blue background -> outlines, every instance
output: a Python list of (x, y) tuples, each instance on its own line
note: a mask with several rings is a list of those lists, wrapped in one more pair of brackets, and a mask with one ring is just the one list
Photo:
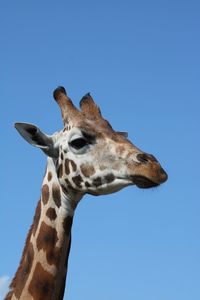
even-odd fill
[[(200, 2), (192, 0), (146, 1), (117, 0), (54, 1), (5, 1), (1, 0), (0, 5), (0, 29), (1, 61), (0, 65), (1, 107), (0, 111), (1, 145), (1, 195), (0, 228), (1, 245), (0, 250), (0, 278), (7, 276), (11, 279), (18, 265), (27, 232), (32, 220), (37, 201), (40, 195), (40, 188), (45, 169), (46, 158), (43, 153), (24, 142), (13, 128), (14, 121), (26, 121), (36, 124), (47, 133), (52, 133), (62, 128), (60, 112), (52, 97), (52, 91), (59, 85), (64, 85), (77, 106), (81, 97), (87, 92), (91, 92), (95, 100), (100, 106), (103, 114), (116, 130), (127, 131), (134, 144), (143, 150), (155, 155), (169, 174), (169, 181), (159, 188), (145, 191), (132, 187), (127, 188), (116, 194), (99, 197), (86, 196), (78, 207), (74, 221), (73, 238), (65, 299), (75, 300), (79, 299), (152, 300), (200, 300), (200, 238), (199, 198), (200, 141), (199, 137), (200, 97), (199, 83), (200, 79)], [(5, 287), (1, 287), (0, 298)]]

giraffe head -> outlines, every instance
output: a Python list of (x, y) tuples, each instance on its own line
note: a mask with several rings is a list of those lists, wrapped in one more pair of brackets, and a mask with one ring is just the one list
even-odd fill
[(77, 109), (67, 95), (64, 87), (59, 87), (54, 92), (54, 97), (60, 107), (64, 124), (64, 129), (50, 136), (43, 133), (39, 128), (34, 125), (25, 123), (16, 123), (15, 126), (21, 135), (31, 144), (42, 149), (48, 156), (52, 157), (56, 167), (58, 179), (60, 184), (64, 190), (72, 190), (82, 194), (87, 193), (97, 195), (112, 193), (117, 191), (129, 185), (135, 185), (141, 188), (147, 188), (154, 187), (159, 185), (167, 180), (167, 175), (159, 163), (153, 155), (141, 151), (127, 139), (127, 134), (115, 131), (108, 122), (102, 117), (100, 109), (95, 103), (89, 93), (83, 97), (80, 103), (81, 110)]

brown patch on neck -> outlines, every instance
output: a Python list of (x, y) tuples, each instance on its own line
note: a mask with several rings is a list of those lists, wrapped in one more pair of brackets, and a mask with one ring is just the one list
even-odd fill
[(50, 172), (48, 172), (48, 178), (47, 176), (49, 182), (50, 180), (51, 182), (52, 177), (52, 173)]
[(85, 177), (89, 177), (92, 176), (95, 172), (94, 166), (92, 165), (90, 165), (82, 164), (80, 168), (82, 173)]
[(56, 247), (55, 249), (46, 253), (46, 257), (49, 264), (52, 265), (58, 266), (60, 262), (62, 253), (61, 248)]
[(54, 208), (50, 207), (50, 209), (49, 207), (46, 213), (47, 217), (52, 221), (54, 221), (57, 217), (57, 216), (56, 212)]
[(52, 191), (53, 199), (55, 203), (58, 208), (61, 206), (61, 197), (60, 188), (57, 184), (53, 184)]
[(54, 291), (55, 286), (54, 281), (54, 276), (48, 272), (43, 269), (42, 265), (38, 262), (36, 266), (34, 271), (32, 280), (31, 281), (28, 289), (30, 294), (32, 295), (33, 299), (42, 300), (47, 300), (52, 299), (52, 295)]
[(56, 229), (49, 226), (44, 222), (42, 222), (38, 236), (36, 242), (38, 250), (39, 251), (42, 249), (46, 254), (46, 256), (47, 260), (50, 265), (55, 264), (53, 265), (58, 265), (59, 262), (61, 257), (61, 249), (55, 246), (58, 240), (57, 232)]
[(47, 184), (44, 184), (42, 187), (42, 201), (44, 204), (45, 205), (46, 205), (49, 199), (49, 188)]
[(54, 248), (58, 240), (57, 233), (56, 229), (49, 226), (43, 221), (40, 227), (39, 233), (36, 241), (37, 245), (38, 251), (42, 249), (45, 251), (49, 249), (50, 249)]

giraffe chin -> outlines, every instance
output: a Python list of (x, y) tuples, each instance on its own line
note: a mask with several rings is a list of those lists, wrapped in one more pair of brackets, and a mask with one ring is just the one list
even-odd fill
[(159, 186), (159, 184), (154, 182), (147, 178), (143, 176), (139, 175), (134, 175), (136, 176), (132, 176), (133, 183), (139, 188), (146, 189), (155, 187)]

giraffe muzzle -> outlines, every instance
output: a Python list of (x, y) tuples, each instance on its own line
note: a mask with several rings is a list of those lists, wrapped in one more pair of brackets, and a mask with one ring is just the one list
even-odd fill
[(132, 175), (131, 177), (133, 184), (134, 184), (138, 187), (143, 189), (156, 187), (165, 182), (166, 180), (167, 182), (168, 177), (167, 173), (164, 170), (157, 162), (157, 170), (156, 172), (152, 171), (152, 174), (151, 172), (147, 172), (148, 175), (147, 176), (144, 171), (144, 174), (145, 175), (138, 174), (140, 175)]

